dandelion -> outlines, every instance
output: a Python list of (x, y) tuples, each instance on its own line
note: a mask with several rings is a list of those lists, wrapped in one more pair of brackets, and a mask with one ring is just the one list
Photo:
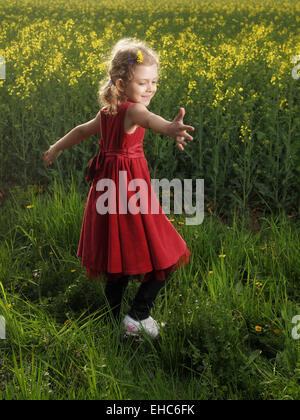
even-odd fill
[(182, 222), (178, 221), (178, 224), (183, 225), (184, 225), (184, 222)]
[(226, 256), (226, 254), (221, 254), (220, 253), (219, 258), (225, 258)]
[(140, 50), (138, 50), (136, 59), (137, 63), (142, 64), (143, 62), (143, 56)]
[(34, 205), (27, 205), (26, 208), (30, 209), (34, 207)]
[(261, 332), (262, 331), (262, 327), (258, 326), (255, 326), (255, 331), (257, 332)]

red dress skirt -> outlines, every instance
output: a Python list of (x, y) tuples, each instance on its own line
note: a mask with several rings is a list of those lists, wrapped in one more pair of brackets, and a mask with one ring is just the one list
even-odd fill
[(190, 253), (185, 242), (163, 212), (152, 186), (147, 162), (143, 150), (144, 128), (139, 126), (134, 133), (129, 134), (124, 131), (124, 121), (126, 110), (133, 102), (125, 102), (120, 105), (118, 113), (114, 116), (108, 114), (105, 109), (101, 109), (101, 139), (99, 143), (99, 153), (90, 162), (86, 181), (93, 181), (88, 196), (82, 224), (77, 256), (82, 259), (82, 266), (86, 267), (86, 274), (92, 279), (97, 279), (103, 282), (113, 281), (126, 275), (134, 276), (141, 282), (146, 282), (151, 279), (166, 281), (166, 276), (188, 262)]

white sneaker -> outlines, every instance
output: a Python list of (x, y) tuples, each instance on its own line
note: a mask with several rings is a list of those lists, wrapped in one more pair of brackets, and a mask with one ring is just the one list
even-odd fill
[(126, 335), (133, 336), (137, 336), (141, 335), (141, 330), (144, 329), (147, 334), (152, 338), (156, 338), (159, 334), (159, 327), (156, 321), (150, 316), (142, 321), (138, 321), (134, 319), (128, 315), (126, 315), (123, 321), (125, 328)]

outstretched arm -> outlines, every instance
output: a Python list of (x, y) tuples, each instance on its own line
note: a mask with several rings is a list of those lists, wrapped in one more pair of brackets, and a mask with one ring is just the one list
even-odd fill
[(62, 150), (69, 148), (82, 141), (86, 138), (101, 131), (100, 124), (100, 110), (95, 118), (83, 124), (77, 126), (70, 131), (63, 137), (51, 146), (45, 153), (43, 157), (46, 166), (51, 165), (53, 160), (59, 155)]
[(194, 132), (194, 127), (187, 125), (183, 124), (183, 117), (185, 113), (184, 108), (180, 108), (179, 114), (176, 116), (172, 122), (168, 121), (161, 117), (147, 110), (147, 108), (143, 104), (135, 103), (130, 105), (128, 109), (128, 117), (133, 123), (148, 129), (151, 129), (161, 134), (174, 138), (180, 150), (183, 150), (183, 145), (188, 144), (183, 140), (186, 139), (192, 141), (193, 137), (188, 134), (186, 130), (193, 130)]

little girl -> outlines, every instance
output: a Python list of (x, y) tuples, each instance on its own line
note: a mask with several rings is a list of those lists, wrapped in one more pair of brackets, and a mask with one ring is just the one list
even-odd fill
[[(146, 128), (174, 139), (180, 150), (184, 150), (185, 140), (194, 140), (185, 130), (195, 130), (192, 126), (183, 124), (184, 108), (180, 108), (179, 114), (170, 122), (151, 112), (147, 109), (157, 89), (158, 74), (160, 70), (159, 57), (146, 43), (132, 38), (125, 38), (116, 43), (112, 51), (107, 81), (99, 88), (99, 102), (103, 106), (93, 120), (77, 126), (49, 148), (44, 154), (45, 166), (51, 164), (61, 151), (78, 143), (93, 134), (100, 133), (99, 152), (90, 162), (86, 181), (92, 181), (87, 200), (77, 254), (82, 260), (82, 266), (86, 266), (86, 272), (90, 279), (96, 278), (105, 283), (105, 295), (116, 318), (118, 318), (123, 294), (131, 276), (136, 277), (141, 284), (129, 312), (122, 321), (127, 335), (140, 335), (142, 328), (152, 339), (159, 335), (159, 325), (149, 314), (157, 295), (171, 273), (189, 261), (190, 252), (185, 242), (165, 215), (152, 188), (147, 162), (143, 150), (143, 141)], [(124, 212), (121, 208), (119, 193), (122, 187), (121, 182), (128, 188), (128, 183), (143, 181), (148, 187), (146, 192), (138, 190), (141, 208), (152, 199), (151, 205), (156, 204), (159, 211), (154, 212), (148, 207), (146, 212), (131, 211)], [(104, 190), (103, 183), (106, 179), (116, 185), (113, 193)], [(132, 200), (134, 193), (130, 187), (126, 192), (125, 206)], [(107, 198), (110, 204), (109, 212), (103, 212), (104, 204)]]

